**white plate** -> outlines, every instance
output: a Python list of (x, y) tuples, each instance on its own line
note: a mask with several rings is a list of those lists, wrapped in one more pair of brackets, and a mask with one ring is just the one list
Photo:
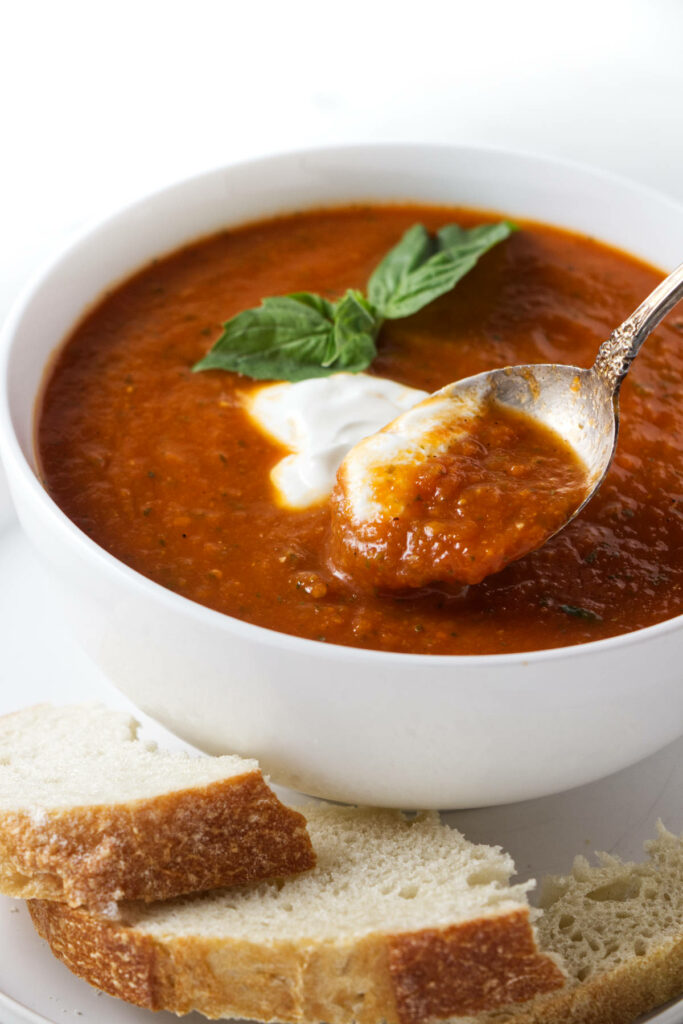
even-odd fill
[[(445, 820), (462, 829), (472, 841), (500, 844), (514, 856), (521, 878), (568, 871), (574, 854), (603, 849), (629, 859), (641, 859), (643, 841), (653, 835), (658, 817), (673, 831), (683, 831), (683, 738), (643, 762), (605, 780), (556, 796), (503, 807), (448, 813)], [(112, 706), (131, 707), (74, 645), (60, 618), (41, 570), (17, 526), (12, 521), (0, 533), (0, 714), (44, 699), (59, 702), (94, 699)], [(59, 1024), (74, 1018), (95, 1024), (163, 1024), (178, 1019), (167, 1013), (153, 1014), (96, 992), (52, 957), (46, 944), (35, 934), (24, 904), (0, 897), (0, 1021), (4, 1024), (35, 1022)], [(649, 1018), (661, 1024), (679, 1024), (683, 1018), (683, 1001)], [(182, 745), (148, 721), (145, 731), (173, 747)], [(205, 1020), (195, 1013), (186, 1019), (191, 1023)]]

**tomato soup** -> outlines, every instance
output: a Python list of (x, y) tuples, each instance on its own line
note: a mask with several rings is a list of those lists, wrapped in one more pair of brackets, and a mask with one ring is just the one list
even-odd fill
[[(649, 339), (622, 389), (620, 438), (614, 463), (598, 495), (567, 528), (539, 549), (474, 585), (437, 584), (397, 591), (374, 589), (336, 571), (330, 559), (331, 513), (329, 500), (301, 510), (285, 509), (275, 500), (269, 472), (287, 451), (258, 429), (245, 410), (246, 398), (261, 382), (218, 370), (193, 374), (192, 368), (220, 334), (223, 321), (271, 296), (307, 290), (335, 299), (349, 288), (363, 288), (376, 264), (410, 226), (420, 221), (432, 231), (454, 220), (466, 227), (494, 218), (461, 209), (402, 205), (360, 206), (295, 214), (220, 233), (158, 260), (103, 298), (67, 339), (47, 380), (38, 416), (37, 445), (42, 476), (49, 493), (80, 529), (117, 558), (165, 587), (223, 613), (276, 630), (331, 643), (426, 654), (489, 654), (577, 644), (642, 628), (683, 612), (683, 414), (680, 397), (683, 374), (683, 318), (675, 314)], [(563, 362), (589, 367), (600, 344), (662, 277), (656, 270), (590, 239), (540, 225), (523, 223), (520, 230), (487, 254), (454, 289), (411, 317), (384, 323), (378, 339), (378, 354), (369, 372), (430, 393), (460, 378), (508, 364)]]

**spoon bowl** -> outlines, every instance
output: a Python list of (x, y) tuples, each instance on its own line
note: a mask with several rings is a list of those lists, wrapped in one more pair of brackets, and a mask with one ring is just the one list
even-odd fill
[(559, 435), (578, 455), (585, 467), (585, 492), (581, 501), (556, 532), (573, 519), (591, 498), (605, 477), (614, 453), (618, 431), (618, 405), (605, 379), (594, 370), (561, 364), (530, 364), (502, 368), (484, 372), (451, 384), (442, 390), (443, 394), (472, 405), (483, 404), (491, 401), (532, 418)]
[(358, 585), (395, 589), (423, 587), (435, 582), (475, 584), (541, 546), (573, 520), (599, 488), (611, 464), (618, 438), (618, 402), (620, 386), (642, 343), (683, 295), (683, 264), (667, 277), (601, 346), (590, 370), (562, 364), (528, 364), (487, 371), (445, 386), (354, 446), (342, 460), (332, 498), (332, 562), (339, 573), (351, 576)]
[(488, 371), (451, 383), (413, 406), (381, 430), (363, 439), (347, 453), (338, 471), (332, 499), (331, 561), (337, 573), (351, 577), (357, 586), (393, 590), (443, 584), (475, 584), (542, 545), (569, 522), (592, 496), (609, 468), (617, 433), (616, 405), (609, 387), (599, 373), (568, 365), (530, 364)]

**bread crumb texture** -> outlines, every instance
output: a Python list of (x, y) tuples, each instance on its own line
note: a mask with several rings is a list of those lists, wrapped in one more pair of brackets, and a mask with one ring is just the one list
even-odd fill
[(303, 816), (284, 806), (264, 781), (255, 761), (232, 757), (192, 757), (184, 753), (165, 753), (137, 739), (138, 724), (126, 714), (96, 706), (54, 707), (43, 705), (0, 719), (0, 892), (17, 897), (62, 900), (72, 905), (102, 905), (122, 899), (158, 900), (184, 893), (310, 869), (315, 861)]
[(570, 875), (545, 879), (541, 892), (543, 915), (537, 925), (540, 947), (559, 953), (568, 974), (568, 985), (559, 993), (537, 997), (528, 1005), (477, 1017), (476, 1024), (632, 1024), (639, 1016), (683, 994), (683, 838), (672, 834), (659, 824), (657, 838), (644, 845), (649, 858), (643, 863), (626, 863), (603, 852), (594, 867), (583, 857), (577, 857)]
[(309, 830), (318, 859), (317, 868), (305, 875), (147, 905), (129, 902), (118, 905), (118, 919), (39, 900), (29, 905), (37, 928), (68, 967), (105, 991), (147, 1007), (185, 1013), (196, 1009), (208, 1016), (335, 1024), (409, 1024), (477, 1012), (562, 986), (564, 978), (554, 958), (538, 953), (525, 894), (529, 885), (509, 885), (513, 862), (500, 849), (470, 844), (431, 813), (408, 819), (398, 812), (324, 806), (306, 808)]

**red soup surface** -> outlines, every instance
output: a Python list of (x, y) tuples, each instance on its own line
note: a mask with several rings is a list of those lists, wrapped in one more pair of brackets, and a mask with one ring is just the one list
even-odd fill
[[(334, 298), (350, 287), (362, 288), (381, 257), (417, 221), (434, 230), (454, 220), (465, 227), (495, 218), (461, 209), (404, 205), (354, 207), (301, 213), (224, 232), (157, 261), (106, 296), (72, 333), (56, 360), (39, 409), (38, 454), (46, 488), (67, 515), (103, 548), (159, 584), (226, 614), (276, 630), (333, 643), (414, 653), (484, 654), (541, 649), (590, 641), (645, 627), (683, 612), (683, 412), (680, 397), (683, 368), (683, 319), (675, 314), (649, 339), (622, 390), (620, 437), (615, 461), (599, 493), (576, 520), (544, 546), (473, 586), (441, 584), (391, 593), (334, 573), (330, 560), (330, 503), (302, 511), (285, 510), (276, 503), (269, 472), (285, 451), (259, 431), (244, 410), (244, 395), (262, 383), (219, 370), (193, 374), (191, 368), (220, 334), (222, 322), (266, 296), (306, 290)], [(584, 237), (530, 223), (487, 254), (452, 291), (413, 316), (383, 325), (371, 373), (432, 392), (459, 378), (508, 364), (563, 362), (589, 367), (600, 343), (662, 278), (659, 272), (626, 255)]]

